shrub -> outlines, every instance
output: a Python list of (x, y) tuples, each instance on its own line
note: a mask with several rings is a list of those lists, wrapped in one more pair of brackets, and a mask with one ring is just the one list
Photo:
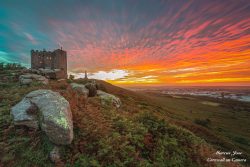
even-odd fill
[[(178, 127), (168, 124), (165, 120), (161, 119), (153, 113), (149, 112), (140, 113), (136, 120), (140, 121), (148, 131), (148, 133), (145, 137), (144, 144), (145, 144), (143, 148), (141, 153), (142, 157), (150, 162), (155, 166), (196, 166), (199, 164), (200, 160), (198, 156), (197, 147), (201, 142), (198, 138), (188, 131)], [(191, 157), (197, 157), (195, 160)]]
[(134, 166), (133, 164), (137, 163), (136, 162), (136, 152), (135, 147), (131, 145), (126, 136), (121, 135), (118, 133), (114, 132), (109, 137), (101, 139), (99, 143), (99, 150), (97, 156), (98, 160), (99, 159), (107, 166), (113, 165), (114, 166)]
[(7, 70), (18, 70), (26, 68), (21, 65), (22, 64), (14, 63), (10, 63), (6, 64), (2, 63), (0, 65), (0, 69)]
[(140, 114), (138, 118), (137, 118), (139, 122), (143, 124), (154, 137), (157, 137), (166, 133), (167, 129), (167, 124), (165, 120), (161, 119), (160, 119), (153, 114), (149, 112), (145, 112), (141, 114)]
[(69, 75), (69, 80), (74, 80), (75, 76), (74, 78), (74, 75)]
[(207, 127), (211, 124), (211, 123), (210, 119), (206, 118), (208, 119), (195, 119), (194, 122), (195, 123), (202, 126)]
[(235, 137), (232, 139), (238, 143), (243, 144), (241, 145), (246, 145), (250, 146), (250, 144), (248, 140), (242, 137)]
[(0, 63), (0, 70), (3, 70), (4, 68), (4, 63)]
[(98, 161), (91, 157), (87, 157), (89, 156), (82, 154), (78, 156), (76, 162), (74, 163), (74, 167), (99, 167), (101, 166)]
[(84, 84), (84, 85), (90, 81), (89, 79), (81, 78), (73, 81), (77, 82), (76, 83), (80, 84)]

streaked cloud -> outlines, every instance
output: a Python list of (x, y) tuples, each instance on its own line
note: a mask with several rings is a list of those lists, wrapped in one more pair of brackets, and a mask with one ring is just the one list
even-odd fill
[(190, 68), (185, 68), (179, 69), (175, 69), (167, 71), (165, 72), (175, 73), (180, 72), (184, 72), (197, 71), (201, 69), (199, 68), (192, 67)]
[(29, 33), (24, 32), (25, 37), (33, 44), (37, 44), (37, 40)]
[(29, 63), (29, 49), (52, 49), (61, 46), (68, 51), (69, 71), (80, 77), (86, 69), (96, 78), (104, 79), (116, 84), (200, 84), (204, 83), (215, 84), (221, 82), (225, 84), (250, 84), (248, 80), (250, 73), (250, 4), (249, 0), (235, 1), (201, 1), (197, 0), (191, 1), (164, 1), (142, 0), (134, 1), (130, 0), (124, 1), (120, 0), (96, 1), (86, 0), (82, 1), (45, 1), (41, 2), (35, 1), (14, 2), (4, 1), (0, 8), (3, 14), (0, 18), (3, 24), (0, 28), (0, 47), (10, 56), (12, 61), (18, 60), (24, 63)]
[(1, 51), (0, 52), (0, 62), (12, 63), (11, 62), (11, 61), (8, 56), (8, 53)]
[[(126, 71), (122, 70), (113, 70), (109, 71), (100, 71), (93, 73), (87, 74), (88, 76), (88, 78), (92, 79), (109, 80), (115, 80), (123, 78), (129, 75), (130, 74)], [(78, 73), (70, 72), (70, 74), (75, 76), (75, 78), (83, 78), (85, 77), (85, 73)]]

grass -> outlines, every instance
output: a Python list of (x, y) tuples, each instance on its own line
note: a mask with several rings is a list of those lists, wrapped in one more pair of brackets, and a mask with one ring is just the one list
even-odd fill
[[(65, 146), (60, 146), (61, 162), (57, 166), (139, 166), (204, 166), (207, 157), (216, 152), (205, 140), (188, 130), (182, 125), (178, 125), (172, 120), (180, 121), (178, 114), (173, 114), (171, 105), (160, 105), (154, 102), (151, 97), (116, 87), (102, 81), (98, 81), (99, 86), (106, 91), (119, 97), (123, 104), (120, 109), (116, 109), (111, 106), (102, 106), (99, 98), (95, 97), (91, 98), (87, 101), (68, 89), (69, 83), (73, 82), (72, 79), (67, 81), (52, 81), (46, 86), (36, 83), (28, 87), (19, 85), (15, 80), (4, 85), (0, 85), (0, 166), (53, 166), (48, 157), (49, 153), (53, 148), (53, 144), (48, 139), (41, 131), (32, 131), (22, 127), (18, 128), (13, 126), (10, 114), (10, 108), (22, 99), (23, 96), (31, 91), (42, 88), (47, 89), (51, 89), (58, 92), (68, 100), (70, 104), (73, 117), (74, 127), (74, 139), (71, 145)], [(234, 138), (233, 140), (244, 145), (246, 143), (244, 134), (241, 138)], [(210, 118), (212, 127), (217, 124), (215, 120), (206, 115), (204, 119)], [(184, 108), (174, 108), (182, 113)], [(77, 83), (85, 83), (85, 80), (78, 80)], [(191, 120), (199, 118), (196, 114)], [(212, 162), (209, 166), (216, 166)], [(180, 103), (172, 101), (175, 105)], [(187, 102), (186, 105), (194, 105)], [(195, 106), (200, 109), (203, 106)], [(188, 100), (186, 99), (177, 99), (180, 100)], [(189, 119), (188, 115), (184, 116)], [(222, 131), (227, 128), (223, 127)], [(190, 125), (196, 126), (194, 123)]]
[[(152, 102), (158, 105), (163, 107), (167, 112), (163, 111), (162, 114), (170, 117), (173, 122), (178, 125), (186, 128), (193, 132), (197, 135), (204, 139), (218, 149), (222, 149), (230, 151), (235, 150), (241, 151), (244, 153), (244, 157), (250, 157), (250, 144), (249, 146), (250, 138), (250, 121), (249, 123), (250, 113), (249, 111), (250, 107), (250, 103), (241, 102), (230, 100), (224, 100), (216, 99), (205, 97), (200, 97), (198, 98), (194, 96), (189, 96), (181, 98), (175, 98), (165, 95), (160, 95), (159, 93), (151, 92), (150, 93), (146, 92), (149, 97), (152, 98)], [(206, 129), (199, 127), (198, 126), (206, 127)], [(215, 103), (221, 105), (214, 105)]]
[[(171, 166), (176, 163), (180, 166), (201, 166), (200, 162), (204, 162), (206, 160), (199, 153), (198, 147), (205, 147), (205, 142), (191, 133), (181, 128), (168, 124), (166, 121), (159, 118), (151, 112), (141, 113), (136, 114), (135, 117), (128, 117), (122, 114), (118, 114), (114, 109), (107, 107), (100, 109), (105, 118), (109, 119), (112, 124), (112, 130), (108, 133), (100, 138), (96, 135), (92, 135), (90, 139), (86, 139), (84, 148), (76, 158), (76, 162), (71, 165), (77, 166), (82, 163), (88, 166)], [(79, 143), (83, 138), (79, 138), (80, 141), (74, 141)], [(82, 130), (86, 133), (86, 130), (80, 129), (80, 134)], [(92, 141), (90, 146), (89, 141)]]
[(15, 128), (12, 123), (12, 119), (10, 115), (10, 108), (22, 99), (23, 96), (29, 92), (43, 87), (42, 85), (35, 83), (28, 87), (21, 87), (16, 83), (9, 83), (6, 85), (0, 85), (0, 135), (0, 164), (4, 164), (4, 166), (30, 166), (31, 164), (37, 166), (44, 166), (45, 163), (47, 167), (52, 165), (48, 159), (48, 140), (44, 140), (45, 135), (37, 132), (32, 132), (27, 129), (23, 128)]

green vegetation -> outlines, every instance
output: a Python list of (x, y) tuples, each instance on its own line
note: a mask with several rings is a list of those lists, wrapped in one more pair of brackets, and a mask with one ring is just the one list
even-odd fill
[(211, 124), (211, 123), (210, 119), (206, 118), (208, 119), (195, 119), (194, 122), (195, 123), (202, 126), (207, 127)]
[(48, 166), (52, 166), (51, 162), (48, 159), (48, 154), (51, 148), (51, 145), (45, 135), (38, 132), (32, 132), (25, 128), (15, 128), (12, 123), (12, 119), (10, 115), (10, 108), (22, 99), (22, 96), (33, 90), (39, 89), (43, 85), (37, 84), (33, 84), (29, 87), (19, 87), (17, 83), (9, 83), (8, 86), (4, 85), (0, 85), (0, 164), (8, 164), (8, 166), (31, 166), (31, 164), (37, 166), (44, 166), (45, 163), (47, 167)]
[(0, 70), (15, 70), (24, 69), (23, 65), (22, 67), (21, 64), (15, 63), (11, 63), (3, 64), (5, 63), (0, 63)]
[(69, 75), (69, 80), (72, 81), (74, 80), (74, 75)]
[[(170, 121), (179, 126), (181, 126), (191, 131), (203, 139), (207, 142), (213, 145), (214, 148), (227, 151), (235, 150), (243, 152), (242, 158), (247, 158), (249, 163), (250, 151), (250, 132), (250, 124), (249, 120), (250, 116), (250, 103), (224, 99), (223, 100), (206, 97), (184, 96), (178, 96), (178, 98), (172, 97), (174, 96), (163, 95), (157, 92), (143, 92), (150, 98), (153, 103), (162, 107), (161, 115), (168, 117)], [(220, 104), (218, 105), (209, 105), (211, 104)]]
[[(161, 119), (152, 112), (139, 113), (131, 117), (127, 117), (106, 106), (102, 110), (106, 118), (112, 122), (112, 131), (100, 139), (97, 134), (86, 140), (86, 148), (77, 156), (73, 166), (80, 166), (84, 164), (86, 166), (175, 166), (173, 165), (182, 166), (202, 166), (201, 162), (205, 161), (204, 157), (201, 156), (198, 148), (205, 147), (205, 142), (188, 131), (178, 127), (168, 124), (165, 120)], [(77, 132), (79, 138), (75, 139), (75, 142), (78, 142), (86, 136), (86, 130), (79, 129), (78, 134)], [(72, 149), (67, 151), (72, 153)]]
[[(71, 145), (65, 146), (60, 146), (60, 150), (61, 160), (57, 166), (88, 166), (92, 167), (107, 166), (136, 166), (141, 167), (170, 166), (204, 166), (207, 158), (215, 152), (211, 144), (217, 149), (215, 142), (223, 148), (233, 148), (231, 143), (244, 146), (249, 145), (247, 134), (236, 136), (232, 134), (226, 125), (218, 126), (218, 121), (214, 117), (224, 120), (213, 113), (205, 114), (205, 107), (221, 108), (224, 105), (216, 107), (195, 102), (188, 98), (169, 99), (164, 97), (152, 98), (143, 94), (131, 92), (121, 88), (116, 87), (102, 81), (97, 81), (99, 86), (107, 92), (115, 95), (119, 97), (123, 104), (121, 108), (117, 109), (109, 105), (102, 106), (99, 98), (95, 97), (89, 98), (86, 107), (83, 102), (77, 103), (76, 97), (68, 89), (69, 84), (73, 79), (65, 81), (50, 81), (49, 85), (45, 85), (34, 83), (29, 86), (19, 86), (18, 82), (12, 80), (7, 83), (0, 84), (0, 166), (51, 166), (55, 165), (49, 160), (49, 152), (53, 149), (53, 145), (41, 131), (35, 131), (22, 127), (14, 127), (10, 113), (10, 108), (21, 100), (23, 96), (31, 91), (39, 89), (51, 89), (58, 92), (68, 100), (71, 106), (71, 110), (73, 115), (74, 129), (74, 139)], [(231, 141), (229, 142), (223, 138), (215, 138), (216, 134), (227, 134)], [(86, 83), (87, 80), (73, 80), (78, 83)], [(193, 110), (190, 114), (190, 106)], [(193, 133), (188, 130), (195, 130)], [(199, 110), (203, 110), (203, 114), (199, 111)], [(214, 111), (217, 115), (219, 111)], [(243, 124), (248, 125), (244, 121)]]
[(13, 85), (13, 81), (17, 82), (18, 80), (19, 75), (21, 74), (24, 69), (25, 71), (25, 67), (21, 66), (20, 64), (12, 63), (7, 64), (1, 63), (0, 64), (0, 86), (3, 87), (11, 87)]
[(245, 145), (250, 146), (249, 140), (246, 139), (246, 138), (239, 136), (235, 137), (234, 136), (233, 140), (238, 143), (242, 145)]
[[(159, 117), (152, 112), (140, 112), (136, 113), (132, 116), (127, 116), (127, 112), (117, 111), (113, 108), (109, 106), (104, 106), (96, 113), (92, 113), (95, 120), (87, 119), (81, 117), (85, 127), (80, 127), (82, 123), (79, 119), (79, 126), (75, 125), (74, 132), (75, 136), (72, 145), (66, 146), (60, 148), (63, 164), (70, 166), (171, 166), (174, 164), (181, 166), (202, 166), (200, 162), (204, 161), (204, 157), (199, 153), (199, 148), (206, 144), (202, 140), (185, 130), (167, 123), (167, 121)], [(38, 166), (51, 166), (52, 164), (49, 160), (48, 156), (53, 147), (44, 134), (39, 131), (35, 132), (22, 127), (18, 128), (14, 128), (10, 114), (10, 107), (20, 101), (24, 95), (33, 90), (46, 87), (50, 89), (55, 88), (64, 91), (68, 87), (64, 84), (60, 84), (45, 86), (35, 83), (28, 87), (21, 87), (17, 83), (13, 83), (6, 87), (2, 87), (0, 92), (1, 96), (0, 118), (1, 124), (0, 141), (1, 147), (1, 163), (6, 166), (29, 166), (33, 165)], [(95, 132), (96, 127), (92, 127), (93, 123), (97, 122), (102, 129), (99, 132), (104, 131), (103, 127), (105, 123), (98, 122), (99, 116), (94, 114), (100, 114), (104, 122), (108, 122), (109, 129), (104, 133)], [(100, 101), (96, 98), (92, 98), (90, 103), (100, 106)], [(75, 124), (78, 120), (74, 120)]]

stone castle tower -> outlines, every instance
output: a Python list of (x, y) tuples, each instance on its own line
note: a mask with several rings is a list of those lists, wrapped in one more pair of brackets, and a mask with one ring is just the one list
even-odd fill
[(41, 51), (35, 50), (37, 51), (31, 50), (31, 68), (34, 69), (43, 69), (49, 71), (50, 73), (54, 73), (56, 79), (67, 78), (67, 55), (66, 51), (62, 50), (62, 47), (61, 49), (57, 49), (52, 52), (50, 51), (44, 51), (46, 50)]

